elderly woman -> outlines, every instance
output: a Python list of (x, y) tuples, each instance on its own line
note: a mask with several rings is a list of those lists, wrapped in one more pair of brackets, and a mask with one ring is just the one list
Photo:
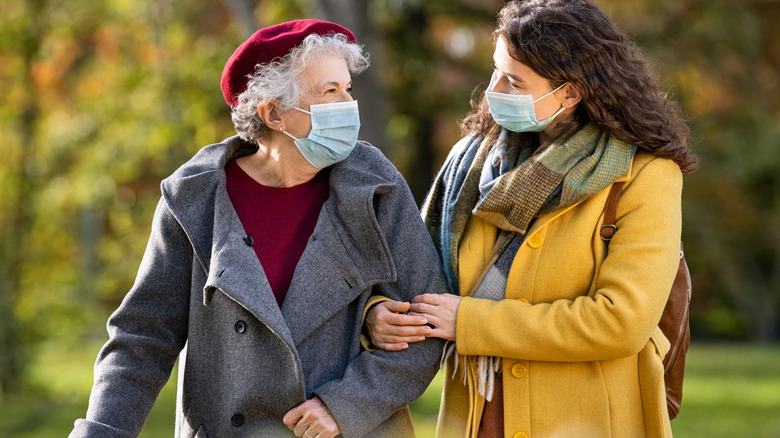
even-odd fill
[[(495, 31), (494, 71), (486, 92), (462, 125), (465, 136), (451, 152), (425, 204), (424, 215), (442, 257), (450, 285), (459, 295), (421, 295), (413, 300), (410, 315), (395, 314), (401, 303), (381, 303), (370, 310), (367, 320), (375, 346), (394, 350), (413, 347), (417, 336), (424, 335), (453, 341), (446, 352), (448, 369), (437, 432), (438, 437), (668, 437), (672, 434), (665, 400), (663, 359), (670, 346), (658, 325), (680, 262), (682, 173), (696, 169), (697, 157), (687, 148), (688, 129), (678, 109), (649, 74), (635, 44), (590, 0), (532, 0), (505, 4)], [(606, 201), (614, 182), (625, 184), (616, 212), (617, 228), (608, 249), (600, 234)]]
[(407, 302), (419, 291), (445, 291), (446, 285), (439, 261), (404, 179), (378, 150), (357, 138), (360, 121), (356, 102), (350, 96), (351, 76), (367, 67), (367, 60), (350, 31), (332, 23), (304, 19), (264, 28), (253, 35), (236, 50), (223, 71), (222, 89), (239, 135), (206, 147), (163, 182), (149, 243), (135, 284), (108, 322), (109, 340), (98, 355), (87, 417), (77, 421), (70, 437), (136, 437), (178, 357), (179, 365), (176, 437), (301, 436), (310, 437), (413, 436), (407, 405), (421, 394), (435, 374), (442, 345), (438, 340), (421, 342), (402, 354), (364, 351), (360, 342), (363, 313), (372, 293)]

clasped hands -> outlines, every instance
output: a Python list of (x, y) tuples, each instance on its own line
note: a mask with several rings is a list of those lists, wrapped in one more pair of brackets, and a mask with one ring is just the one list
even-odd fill
[(373, 306), (369, 311), (366, 317), (366, 324), (372, 344), (381, 349), (388, 351), (398, 351), (407, 349), (410, 343), (421, 341), (428, 337), (436, 337), (448, 340), (454, 341), (456, 336), (456, 324), (457, 312), (462, 296), (448, 294), (423, 294), (415, 297), (412, 302), (384, 301)]
[[(457, 310), (462, 297), (450, 294), (423, 294), (414, 298), (412, 302), (385, 301), (377, 304), (370, 309), (366, 318), (366, 323), (372, 342), (376, 347), (389, 351), (400, 351), (408, 348), (408, 344), (421, 341), (428, 337), (437, 337), (449, 340), (455, 340), (455, 333)], [(325, 404), (317, 396), (292, 409), (284, 416), (283, 421), (298, 437), (311, 438), (332, 438), (341, 434), (341, 430)]]

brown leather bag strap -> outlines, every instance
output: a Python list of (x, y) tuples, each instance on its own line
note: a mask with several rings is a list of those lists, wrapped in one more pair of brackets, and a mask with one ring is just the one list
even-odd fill
[[(682, 396), (685, 358), (690, 342), (689, 313), (689, 305), (691, 297), (691, 283), (689, 271), (685, 260), (681, 242), (680, 257), (678, 271), (670, 292), (666, 305), (659, 323), (659, 327), (671, 344), (670, 350), (665, 357), (663, 362), (665, 370), (664, 381), (666, 390), (667, 408), (670, 420), (675, 418), (679, 412)], [(601, 237), (608, 248), (611, 239), (617, 230), (616, 223), (616, 215), (617, 205), (625, 182), (615, 182), (612, 186), (605, 205), (603, 224), (600, 231)]]
[(606, 245), (608, 246), (617, 229), (616, 224), (616, 212), (619, 199), (622, 193), (622, 189), (625, 183), (623, 182), (616, 182), (612, 184), (610, 192), (607, 199), (604, 214), (604, 221), (600, 231), (601, 238), (604, 240)]

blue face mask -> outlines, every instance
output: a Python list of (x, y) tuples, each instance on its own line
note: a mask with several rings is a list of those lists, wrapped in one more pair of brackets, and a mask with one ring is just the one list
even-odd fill
[[(563, 107), (550, 117), (540, 121), (536, 119), (534, 103), (552, 94), (563, 87), (566, 83), (535, 100), (532, 95), (518, 95), (501, 93), (489, 91), (485, 93), (491, 114), (496, 122), (501, 126), (513, 132), (539, 132), (544, 130), (551, 124), (555, 117), (566, 109)], [(489, 86), (488, 90), (492, 89), (496, 80), (496, 73), (494, 73)]]
[(285, 131), (282, 131), (294, 140), (295, 144), (305, 159), (314, 167), (321, 169), (342, 161), (351, 153), (357, 143), (360, 121), (357, 100), (342, 102), (310, 105), (311, 112), (298, 108), (294, 108), (310, 115), (312, 127), (308, 137), (299, 139)]

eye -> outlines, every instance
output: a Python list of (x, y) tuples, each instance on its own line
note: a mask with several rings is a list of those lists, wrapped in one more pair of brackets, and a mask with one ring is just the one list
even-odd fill
[(514, 89), (518, 90), (523, 89), (521, 85), (514, 82), (507, 76), (501, 73), (496, 66), (494, 62), (492, 65), (494, 72), (493, 74), (497, 73), (505, 78), (506, 82)]
[(346, 90), (351, 96), (352, 92), (353, 89), (350, 85)]

